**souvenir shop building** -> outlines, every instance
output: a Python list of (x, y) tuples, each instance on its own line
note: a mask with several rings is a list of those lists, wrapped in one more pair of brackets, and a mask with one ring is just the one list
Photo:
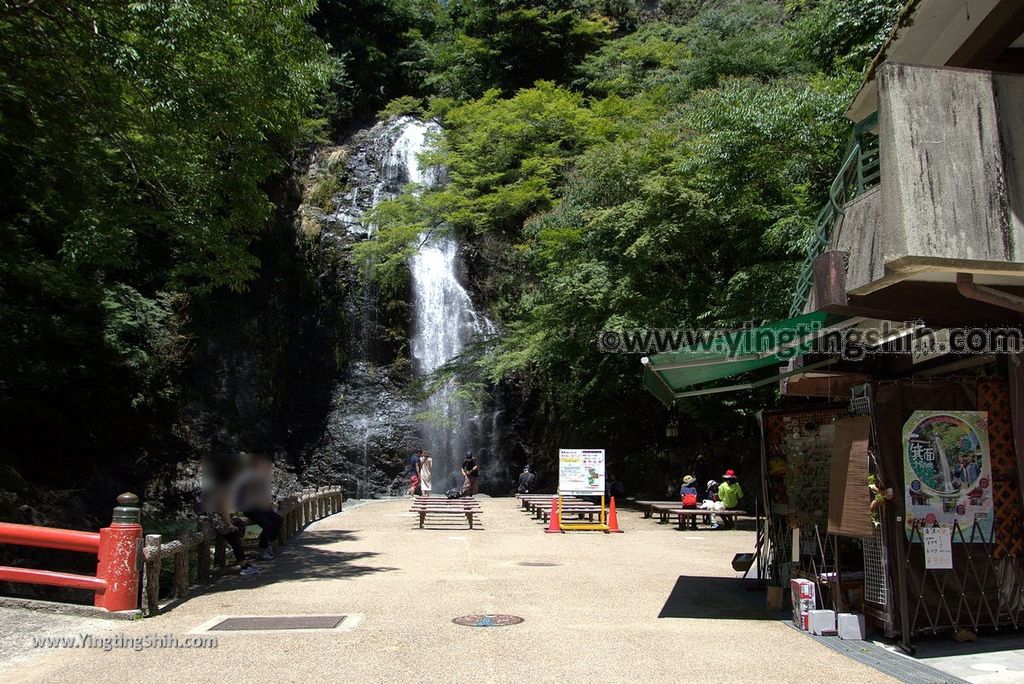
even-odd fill
[(812, 579), (839, 609), (856, 608), (908, 648), (916, 635), (958, 630), (980, 631), (1024, 627), (1024, 354), (1018, 354), (1024, 322), (1024, 74), (1024, 2), (921, 0), (909, 3), (846, 114), (854, 124), (849, 148), (817, 221), (817, 234), (795, 290), (789, 319), (744, 331), (714, 344), (644, 358), (644, 385), (667, 406), (703, 394), (737, 391), (778, 383), (783, 407), (761, 412), (763, 495), (770, 516), (761, 549), (764, 574), (781, 587), (797, 575)]

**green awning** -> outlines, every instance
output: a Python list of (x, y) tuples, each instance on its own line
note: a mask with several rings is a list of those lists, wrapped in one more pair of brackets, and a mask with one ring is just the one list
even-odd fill
[[(785, 376), (809, 370), (807, 365), (793, 372), (747, 383), (723, 387), (708, 385), (715, 381), (782, 364), (809, 351), (814, 340), (831, 332), (854, 326), (864, 319), (819, 312), (814, 312), (764, 325), (711, 335), (677, 351), (658, 354), (642, 359), (644, 366), (643, 382), (646, 388), (666, 406), (670, 406), (675, 399), (685, 396), (751, 388), (767, 384)], [(829, 359), (812, 365), (817, 367), (831, 363)]]

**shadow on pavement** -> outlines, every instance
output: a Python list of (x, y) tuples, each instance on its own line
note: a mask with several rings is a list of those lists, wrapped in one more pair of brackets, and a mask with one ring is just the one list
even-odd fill
[(782, 614), (767, 611), (764, 606), (765, 596), (762, 591), (748, 591), (743, 580), (730, 577), (679, 576), (673, 589), (658, 615), (659, 618), (735, 619), (750, 620), (778, 620)]
[(341, 542), (358, 540), (359, 536), (356, 532), (348, 530), (337, 530), (333, 529), (323, 530), (307, 530), (302, 531), (300, 536), (293, 538), (292, 542), (282, 548), (282, 552), (286, 552), (290, 549), (297, 549), (309, 545), (320, 545)]
[(982, 634), (978, 635), (977, 641), (961, 643), (952, 640), (948, 634), (915, 637), (913, 644), (916, 650), (915, 656), (918, 660), (925, 659), (950, 657), (1010, 651), (1015, 650), (1024, 652), (1024, 636), (1018, 633), (1007, 633), (1005, 634)]
[(267, 562), (252, 561), (263, 570), (260, 574), (250, 577), (233, 577), (229, 588), (234, 589), (241, 586), (257, 587), (286, 582), (313, 581), (329, 579), (356, 578), (362, 576), (391, 571), (398, 568), (369, 565), (358, 562), (381, 555), (377, 552), (363, 551), (344, 551), (328, 548), (333, 543), (359, 540), (359, 535), (352, 531), (331, 529), (327, 530), (307, 530), (280, 549), (275, 560)]
[(366, 565), (356, 562), (378, 556), (377, 552), (351, 552), (333, 551), (311, 547), (298, 549), (289, 549), (290, 553), (270, 562), (256, 562), (264, 570), (258, 575), (250, 577), (239, 577), (233, 581), (241, 585), (255, 587), (286, 582), (357, 578), (361, 576), (396, 570), (398, 568)]

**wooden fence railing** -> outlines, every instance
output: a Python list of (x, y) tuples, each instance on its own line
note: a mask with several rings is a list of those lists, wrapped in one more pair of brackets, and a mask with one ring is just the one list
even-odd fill
[[(146, 535), (143, 551), (142, 608), (144, 617), (160, 613), (160, 572), (164, 559), (173, 559), (174, 570), (173, 579), (174, 588), (173, 599), (182, 599), (193, 585), (191, 567), (193, 554), (196, 562), (196, 585), (204, 585), (209, 583), (214, 568), (220, 569), (226, 566), (226, 542), (211, 529), (207, 529), (164, 543), (160, 535)], [(300, 532), (310, 523), (341, 511), (343, 506), (343, 495), (340, 487), (305, 489), (299, 493), (280, 500), (277, 513), (284, 518), (277, 542), (283, 544)]]

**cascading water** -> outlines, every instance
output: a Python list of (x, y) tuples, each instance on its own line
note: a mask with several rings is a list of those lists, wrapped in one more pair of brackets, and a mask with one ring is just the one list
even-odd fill
[[(349, 291), (361, 293), (347, 300), (347, 375), (338, 385), (320, 453), (353, 482), (352, 490), (368, 496), (385, 491), (402, 492), (406, 481), (398, 469), (416, 445), (430, 451), (434, 458), (434, 492), (462, 484), (459, 467), (466, 450), (473, 450), (481, 466), (483, 485), (508, 480), (508, 474), (498, 462), (501, 420), (491, 409), (473, 414), (465, 403), (454, 398), (455, 386), (450, 381), (418, 408), (407, 399), (399, 363), (402, 348), (392, 343), (395, 319), (382, 308), (375, 288), (365, 278), (353, 279)], [(357, 242), (371, 238), (377, 229), (364, 214), (379, 203), (396, 197), (410, 182), (429, 188), (445, 182), (445, 169), (423, 166), (419, 159), (440, 127), (434, 123), (399, 116), (356, 134), (343, 150), (346, 157), (342, 190), (334, 199), (334, 210), (321, 218), (325, 236), (344, 251)], [(442, 235), (422, 235), (411, 261), (409, 344), (413, 371), (422, 379), (454, 359), (472, 343), (494, 332), (493, 323), (476, 311), (469, 293), (460, 281), (460, 246), (453, 237)], [(381, 481), (383, 473), (391, 473), (389, 484)]]
[[(466, 346), (494, 332), (493, 324), (475, 310), (471, 297), (458, 278), (459, 244), (452, 236), (419, 235), (419, 246), (410, 261), (414, 314), (411, 347), (417, 371), (422, 377), (433, 373), (462, 353)], [(493, 441), (488, 430), (481, 429), (484, 422), (481, 415), (469, 415), (463, 402), (454, 397), (455, 381), (449, 381), (426, 400), (426, 419), (421, 423), (422, 446), (433, 454), (437, 491), (461, 484), (460, 465), (466, 451), (473, 451), (479, 460), (490, 460), (495, 454), (488, 453), (486, 459), (479, 452), (480, 447)], [(421, 166), (419, 157), (427, 148), (431, 134), (441, 131), (437, 125), (411, 119), (403, 123), (402, 132), (393, 146), (391, 158), (405, 169), (405, 177), (408, 182), (431, 186), (443, 181), (443, 170)], [(482, 469), (494, 464), (481, 463)]]
[[(410, 263), (413, 284), (414, 322), (412, 349), (418, 371), (424, 375), (434, 372), (460, 354), (468, 344), (493, 331), (490, 322), (476, 313), (469, 295), (457, 278), (458, 243), (450, 237), (433, 238), (423, 235), (422, 244)], [(451, 380), (427, 400), (427, 419), (421, 429), (425, 448), (433, 454), (438, 484), (446, 488), (461, 484), (460, 465), (466, 451), (471, 449), (480, 461), (481, 416), (465, 414), (465, 405), (453, 397), (455, 388)], [(481, 469), (489, 464), (481, 463)]]

